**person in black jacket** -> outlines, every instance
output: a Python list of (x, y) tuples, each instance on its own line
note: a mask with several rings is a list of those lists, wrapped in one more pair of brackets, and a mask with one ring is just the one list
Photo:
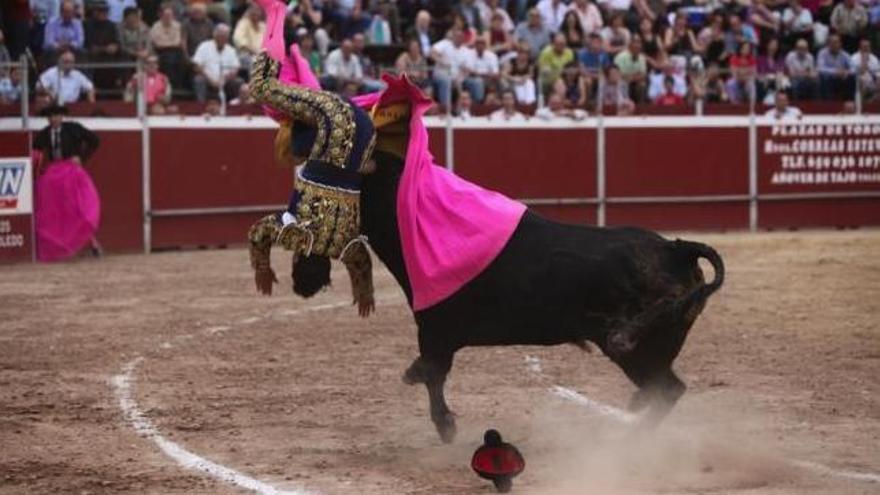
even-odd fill
[[(93, 183), (85, 171), (80, 166), (90, 158), (99, 146), (100, 141), (97, 135), (79, 123), (65, 121), (66, 107), (53, 105), (42, 110), (41, 115), (49, 118), (49, 124), (34, 135), (33, 150), (41, 154), (39, 173), (41, 178), (37, 182), (37, 195), (49, 195), (37, 202), (38, 209), (36, 213), (38, 241), (38, 258), (42, 261), (56, 261), (73, 255), (86, 244), (90, 244), (92, 253), (95, 257), (102, 255), (102, 249), (95, 236), (100, 214), (100, 201)], [(68, 199), (59, 201), (59, 194)], [(49, 243), (54, 246), (50, 252)]]
[(33, 141), (33, 148), (43, 153), (43, 163), (49, 165), (53, 162), (70, 158), (81, 164), (87, 160), (99, 146), (100, 141), (97, 135), (77, 122), (65, 121), (63, 116), (67, 114), (66, 106), (52, 105), (41, 111), (40, 115), (49, 118), (49, 124), (36, 134)]

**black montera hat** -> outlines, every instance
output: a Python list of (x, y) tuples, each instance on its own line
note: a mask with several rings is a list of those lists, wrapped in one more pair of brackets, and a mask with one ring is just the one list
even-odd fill
[(45, 117), (56, 115), (64, 115), (68, 114), (68, 110), (66, 106), (55, 103), (53, 103), (48, 106), (40, 110), (39, 115)]

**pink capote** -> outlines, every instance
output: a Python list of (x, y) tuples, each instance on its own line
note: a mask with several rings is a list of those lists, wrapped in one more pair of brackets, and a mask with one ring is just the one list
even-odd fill
[[(321, 89), (318, 80), (310, 68), (308, 63), (300, 53), (297, 44), (290, 44), (290, 57), (286, 56), (284, 44), (284, 25), (286, 14), (286, 4), (275, 0), (256, 0), (266, 14), (266, 29), (262, 46), (272, 59), (281, 62), (281, 68), (279, 74), (279, 81), (288, 84), (296, 84), (317, 90)], [(263, 110), (266, 115), (277, 121), (282, 121), (288, 119), (285, 115), (268, 105), (264, 105)]]
[(79, 164), (71, 160), (62, 160), (51, 163), (37, 180), (35, 193), (36, 199), (35, 220), (37, 243), (37, 257), (39, 261), (47, 262), (63, 260), (74, 255), (82, 249), (96, 233), (100, 219), (100, 198), (92, 180)]
[(434, 103), (406, 79), (386, 75), (382, 77), (388, 87), (385, 91), (356, 98), (355, 102), (364, 107), (410, 101), (412, 106), (407, 154), (397, 197), (398, 224), (404, 259), (413, 294), (413, 309), (417, 311), (427, 309), (452, 295), (482, 272), (497, 256), (509, 240), (526, 209), (524, 205), (496, 192), (484, 189), (457, 176), (435, 163), (428, 148), (428, 135), (423, 123), (424, 114)]
[[(435, 163), (428, 149), (428, 135), (423, 123), (424, 114), (434, 103), (406, 79), (386, 75), (382, 77), (388, 87), (384, 91), (353, 98), (354, 103), (368, 110), (376, 106), (409, 101), (412, 106), (407, 154), (397, 197), (398, 224), (404, 260), (413, 293), (413, 309), (417, 311), (427, 309), (452, 295), (477, 276), (494, 260), (509, 240), (526, 209), (524, 205), (498, 193), (484, 189), (457, 176)], [(283, 40), (284, 5), (276, 0), (257, 0), (267, 13), (267, 33), (263, 45), (272, 58), (281, 62), (280, 80), (287, 84), (297, 84), (320, 90), (320, 85), (296, 46), (290, 46), (290, 57), (285, 56)], [(269, 106), (263, 110), (276, 121), (283, 117)]]

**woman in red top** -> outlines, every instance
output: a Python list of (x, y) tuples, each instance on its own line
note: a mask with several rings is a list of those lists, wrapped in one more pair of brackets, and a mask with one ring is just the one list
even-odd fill
[(751, 97), (754, 93), (755, 78), (757, 71), (757, 60), (754, 54), (753, 45), (747, 41), (740, 44), (736, 54), (732, 55), (729, 60), (729, 66), (732, 74), (727, 83), (728, 94), (731, 102), (736, 103), (744, 103), (749, 102)]

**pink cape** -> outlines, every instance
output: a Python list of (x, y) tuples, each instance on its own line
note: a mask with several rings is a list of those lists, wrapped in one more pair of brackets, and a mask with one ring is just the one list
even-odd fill
[[(263, 40), (262, 46), (271, 58), (281, 63), (279, 80), (287, 84), (294, 84), (317, 90), (321, 89), (318, 80), (312, 71), (308, 63), (300, 53), (297, 44), (290, 44), (290, 57), (285, 54), (284, 39), (284, 25), (286, 14), (286, 4), (275, 0), (256, 0), (266, 14), (266, 33)], [(285, 115), (268, 105), (264, 105), (263, 110), (266, 115), (279, 122), (288, 119)]]
[(54, 161), (37, 180), (35, 218), (38, 260), (46, 262), (63, 260), (74, 255), (88, 243), (97, 230), (100, 218), (100, 200), (94, 184), (88, 174), (76, 163), (70, 160)]
[(434, 103), (405, 78), (382, 77), (389, 87), (380, 94), (367, 95), (354, 99), (357, 104), (367, 107), (410, 100), (412, 107), (407, 154), (397, 197), (398, 227), (400, 232), (403, 255), (413, 294), (413, 309), (417, 311), (426, 309), (448, 298), (481, 273), (501, 252), (517, 227), (526, 209), (524, 205), (496, 192), (484, 189), (457, 176), (435, 163), (428, 149), (428, 135), (423, 123), (423, 115)]

